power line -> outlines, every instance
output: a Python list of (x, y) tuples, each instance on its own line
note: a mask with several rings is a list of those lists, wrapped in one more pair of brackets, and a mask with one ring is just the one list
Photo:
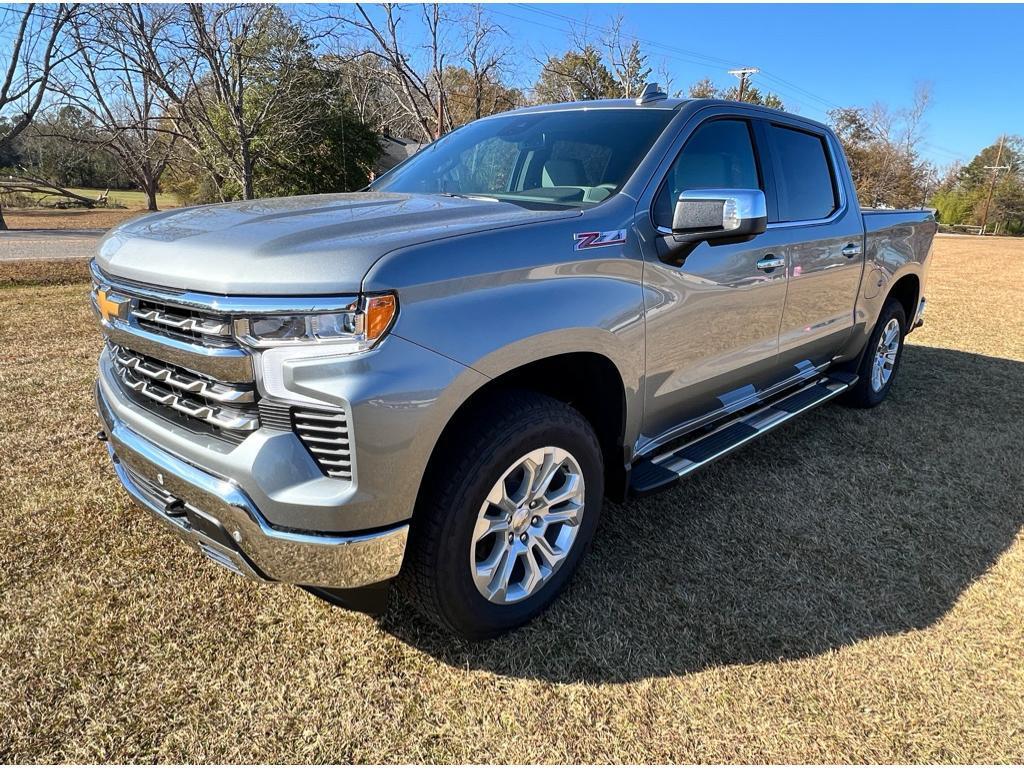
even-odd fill
[[(830, 110), (843, 109), (841, 105), (762, 68), (756, 68), (759, 75), (775, 84), (774, 89), (783, 95), (788, 103), (816, 112), (828, 119)], [(693, 64), (733, 67), (736, 63), (695, 51), (628, 34), (622, 34), (626, 39), (633, 40), (649, 48), (667, 51), (666, 58)], [(527, 5), (515, 3), (516, 8), (553, 19), (566, 22), (570, 25), (582, 25), (604, 34), (613, 34), (614, 30), (588, 21), (584, 22), (542, 6)], [(492, 6), (491, 11), (521, 21), (562, 33), (568, 31), (563, 27), (558, 27), (535, 20), (500, 11)], [(922, 142), (923, 146), (947, 155), (958, 160), (967, 160), (966, 154), (929, 142)], [(809, 104), (793, 96), (793, 92), (818, 104)], [(741, 77), (741, 100), (745, 83)], [(734, 70), (726, 70), (733, 74)]]
[[(651, 49), (659, 49), (670, 53), (662, 53), (662, 57), (690, 64), (697, 64), (702, 66), (727, 67), (734, 67), (736, 63), (694, 51), (627, 34), (622, 34), (626, 39), (635, 41)], [(613, 34), (614, 30), (589, 22), (582, 22), (569, 16), (555, 12), (545, 8), (515, 4), (517, 8), (554, 19), (567, 22), (570, 26), (568, 31), (563, 27), (556, 27), (531, 18), (526, 18), (491, 7), (491, 12), (564, 34), (571, 31), (571, 25), (583, 25), (603, 34)], [(784, 89), (776, 88), (786, 99), (787, 103), (817, 112), (827, 117), (827, 111), (818, 106), (807, 104)], [(782, 79), (771, 76), (777, 80)]]

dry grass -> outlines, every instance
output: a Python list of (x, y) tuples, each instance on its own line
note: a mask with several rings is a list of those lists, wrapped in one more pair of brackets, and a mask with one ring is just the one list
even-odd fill
[[(108, 199), (111, 205), (124, 206), (115, 208), (79, 209), (17, 208), (4, 207), (3, 215), (8, 227), (13, 230), (59, 229), (109, 229), (127, 220), (146, 213), (147, 200), (143, 191), (115, 190), (109, 193)], [(179, 204), (173, 195), (160, 193), (157, 197), (157, 204), (161, 210), (175, 207)], [(73, 192), (96, 199), (105, 190), (86, 188), (69, 188)]]
[(1024, 242), (941, 238), (936, 245), (927, 325), (912, 336), (899, 383), (888, 402), (871, 413), (831, 406), (813, 413), (664, 495), (607, 509), (592, 553), (568, 594), (542, 620), (500, 641), (469, 647), (437, 634), (397, 603), (382, 623), (334, 608), (294, 588), (252, 585), (214, 567), (149, 523), (118, 488), (101, 446), (94, 441), (89, 389), (100, 341), (91, 324), (84, 285), (0, 290), (0, 759), (11, 761), (533, 761), (998, 762), (1024, 760), (1024, 484), (1020, 458), (1024, 432)]
[(89, 262), (84, 259), (49, 259), (47, 260), (0, 260), (0, 287), (63, 285), (71, 285), (84, 283), (90, 279)]
[(109, 229), (127, 220), (145, 214), (146, 210), (137, 208), (113, 209), (72, 209), (66, 210), (44, 209), (11, 209), (5, 208), (2, 213), (9, 229), (16, 230), (56, 229), (61, 230), (84, 229)]

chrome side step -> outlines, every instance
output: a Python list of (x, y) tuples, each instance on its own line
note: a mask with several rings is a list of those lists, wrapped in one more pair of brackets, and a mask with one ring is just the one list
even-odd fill
[(804, 412), (836, 397), (856, 383), (857, 377), (850, 373), (834, 372), (754, 411), (746, 413), (708, 433), (704, 433), (685, 444), (640, 460), (633, 466), (630, 476), (630, 493), (640, 495), (662, 489), (711, 462), (726, 455)]

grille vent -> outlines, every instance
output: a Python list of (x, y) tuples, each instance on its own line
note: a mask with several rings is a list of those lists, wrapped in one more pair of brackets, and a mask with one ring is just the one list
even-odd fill
[(291, 415), (289, 406), (262, 399), (259, 403), (259, 411), (261, 424), (266, 427), (277, 430), (284, 431), (292, 431), (292, 426)]
[(348, 480), (352, 479), (352, 466), (347, 415), (344, 411), (328, 411), (316, 410), (303, 407), (292, 407), (291, 412), (292, 427), (297, 435), (325, 475), (334, 478)]

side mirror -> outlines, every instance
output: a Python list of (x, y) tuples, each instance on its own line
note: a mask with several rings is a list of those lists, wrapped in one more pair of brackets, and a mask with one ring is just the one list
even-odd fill
[(675, 207), (671, 232), (662, 231), (680, 244), (707, 241), (712, 245), (725, 242), (742, 242), (766, 231), (767, 221), (766, 201), (763, 191), (755, 189), (701, 189), (685, 191), (680, 195)]

